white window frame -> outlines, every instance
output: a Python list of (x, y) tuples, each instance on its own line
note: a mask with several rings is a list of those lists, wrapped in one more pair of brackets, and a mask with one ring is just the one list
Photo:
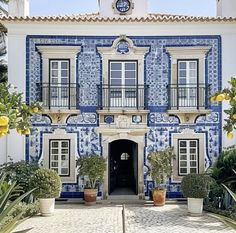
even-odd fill
[[(178, 171), (180, 176), (184, 176), (191, 173), (199, 173), (199, 140), (195, 139), (179, 139), (178, 142)], [(194, 154), (191, 154), (191, 149), (195, 149), (195, 159), (191, 159), (191, 156)], [(181, 172), (181, 168), (187, 168), (186, 173)], [(181, 142), (185, 142), (186, 143), (186, 147), (181, 147)], [(196, 146), (195, 147), (191, 147), (191, 142), (195, 142), (196, 144)], [(181, 162), (186, 162), (186, 166), (181, 166)], [(185, 153), (181, 153), (181, 149), (185, 149), (186, 151)], [(196, 166), (192, 166), (191, 163), (192, 162), (196, 162)], [(192, 167), (194, 169), (196, 169), (196, 172), (191, 172)], [(181, 156), (186, 156), (186, 159), (181, 159)]]
[[(71, 145), (70, 140), (67, 139), (67, 140), (60, 139), (60, 140), (51, 139), (50, 142), (50, 166), (49, 168), (56, 171), (57, 169), (57, 173), (61, 176), (70, 176), (70, 150), (71, 152), (70, 145)], [(62, 145), (65, 141), (68, 145), (68, 147), (67, 148), (63, 148), (62, 146)], [(62, 166), (62, 162), (65, 161), (66, 161), (68, 165), (69, 166), (64, 167)], [(62, 169), (64, 168), (68, 170), (68, 172), (66, 173), (62, 173)], [(53, 143), (55, 142), (58, 143), (58, 147), (53, 147)], [(68, 153), (62, 153), (62, 151), (63, 149), (67, 149), (68, 150)], [(62, 156), (67, 156), (67, 158), (66, 160), (62, 160)], [(53, 159), (53, 156), (57, 156), (58, 158), (57, 160)], [(53, 153), (53, 150), (58, 150), (58, 153)], [(53, 163), (58, 163), (58, 166), (53, 166)]]

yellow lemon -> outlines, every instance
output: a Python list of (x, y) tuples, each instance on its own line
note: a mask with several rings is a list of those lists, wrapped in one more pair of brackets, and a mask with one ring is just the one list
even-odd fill
[(214, 96), (213, 95), (210, 99), (212, 103), (213, 102), (216, 101), (216, 97)]
[(2, 133), (7, 134), (9, 130), (8, 124), (7, 126), (0, 126), (0, 133)]
[(219, 102), (223, 101), (225, 99), (225, 95), (224, 94), (220, 94), (216, 97), (216, 101)]
[(0, 138), (6, 135), (4, 134), (6, 133), (1, 133), (0, 131)]
[(234, 96), (233, 99), (236, 100), (236, 96)]
[(230, 96), (229, 95), (225, 95), (225, 100), (230, 100)]
[(22, 129), (18, 128), (16, 129), (17, 133), (21, 134), (21, 130)]
[(231, 140), (232, 138), (233, 140), (234, 134), (233, 136), (233, 132), (228, 132), (227, 134), (227, 138)]
[(30, 129), (25, 129), (21, 131), (21, 134), (24, 135), (29, 135), (30, 133)]
[(0, 126), (4, 126), (8, 125), (9, 122), (9, 118), (6, 116), (0, 116)]
[(38, 107), (34, 107), (33, 109), (33, 113), (38, 113), (39, 110)]
[(236, 120), (236, 115), (235, 113), (232, 117), (232, 119)]

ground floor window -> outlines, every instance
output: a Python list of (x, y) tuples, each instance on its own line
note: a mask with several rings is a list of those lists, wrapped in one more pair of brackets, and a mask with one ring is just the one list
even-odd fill
[(193, 140), (179, 139), (178, 142), (178, 153), (179, 171), (179, 175), (182, 176), (186, 175), (190, 173), (198, 173), (199, 169), (199, 148), (198, 150), (199, 145), (199, 141), (197, 140)]
[(64, 176), (69, 176), (70, 174), (70, 140), (50, 140), (50, 161), (49, 166), (50, 164), (50, 169), (55, 170), (59, 175)]

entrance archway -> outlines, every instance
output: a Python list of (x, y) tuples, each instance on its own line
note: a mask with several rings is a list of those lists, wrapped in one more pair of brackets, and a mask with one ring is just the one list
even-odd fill
[(132, 141), (128, 140), (117, 140), (109, 143), (109, 195), (138, 195), (138, 144)]

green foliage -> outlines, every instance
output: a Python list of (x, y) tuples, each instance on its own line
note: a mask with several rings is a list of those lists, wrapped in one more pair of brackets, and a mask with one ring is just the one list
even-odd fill
[(5, 83), (0, 83), (0, 137), (4, 136), (8, 133), (9, 134), (10, 133), (9, 129), (17, 129), (17, 132), (23, 135), (26, 135), (30, 133), (29, 129), (31, 126), (31, 122), (30, 120), (33, 113), (36, 113), (42, 110), (42, 108), (39, 103), (33, 103), (29, 105), (25, 105), (27, 104), (23, 101), (23, 94), (17, 92), (15, 87), (13, 87), (9, 84)]
[(218, 159), (214, 165), (210, 170), (210, 172), (211, 176), (215, 179), (218, 184), (224, 183), (228, 185), (231, 190), (235, 192), (236, 190), (236, 177), (233, 171), (234, 170), (236, 170), (236, 148), (234, 147), (230, 148), (229, 148), (221, 153)]
[(39, 168), (37, 163), (30, 163), (26, 161), (22, 161), (14, 163), (12, 162), (6, 163), (0, 166), (0, 172), (4, 173), (8, 181), (16, 181), (17, 184), (20, 185), (23, 191), (24, 192), (25, 192), (29, 191), (31, 187), (30, 186), (31, 180), (33, 176), (35, 173)]
[(210, 187), (211, 187), (213, 181), (211, 177), (205, 174), (188, 174), (187, 176), (183, 177), (181, 184), (182, 190), (185, 197), (192, 198), (203, 198), (207, 197), (210, 191)]
[(37, 170), (32, 178), (31, 183), (31, 187), (36, 187), (37, 189), (36, 191), (35, 189), (34, 196), (37, 198), (55, 198), (59, 197), (61, 190), (61, 186), (62, 186), (60, 177), (59, 176), (55, 171), (49, 169), (41, 168)]
[(89, 180), (88, 187), (86, 188), (90, 188), (95, 189), (96, 187), (96, 182), (103, 182), (104, 174), (106, 167), (106, 163), (104, 158), (100, 156), (94, 155), (88, 155), (90, 156), (85, 156), (80, 158), (78, 162), (79, 168), (79, 172), (80, 176), (87, 176)]
[(175, 159), (174, 149), (173, 147), (169, 147), (165, 149), (166, 150), (155, 152), (150, 152), (147, 157), (151, 167), (151, 176), (154, 181), (158, 184), (160, 184), (164, 181), (167, 176), (171, 176), (172, 172), (172, 160)]
[[(19, 186), (15, 184), (17, 182), (13, 182), (0, 196), (0, 233), (11, 233), (13, 229), (14, 230), (16, 226), (20, 224), (23, 220), (22, 218), (23, 212), (18, 213), (16, 216), (11, 216), (9, 220), (9, 216), (15, 207), (26, 197), (31, 194), (32, 190), (20, 196), (16, 199), (14, 201), (10, 201), (12, 194), (18, 190), (19, 190)], [(1, 179), (0, 186), (1, 186), (2, 181)], [(27, 230), (23, 231), (26, 232)]]
[(3, 64), (2, 63), (0, 60), (0, 83), (5, 82), (7, 82), (7, 72), (8, 70), (7, 65)]

